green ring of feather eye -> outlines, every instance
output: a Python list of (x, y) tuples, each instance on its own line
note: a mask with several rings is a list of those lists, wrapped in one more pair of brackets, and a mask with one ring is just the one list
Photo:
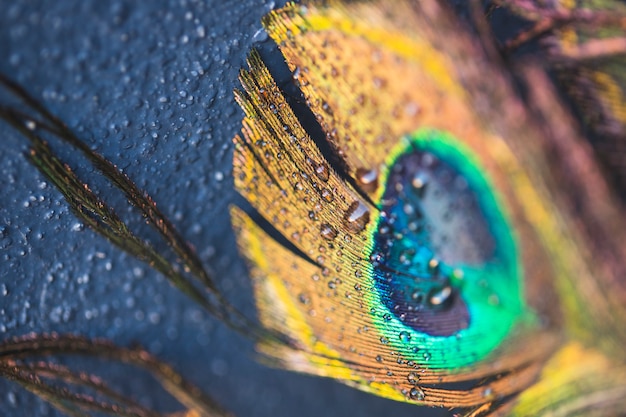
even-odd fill
[[(452, 283), (459, 291), (469, 310), (470, 322), (468, 327), (451, 336), (432, 336), (415, 330), (405, 325), (388, 310), (381, 298), (381, 294), (376, 290), (368, 305), (375, 326), (379, 332), (381, 343), (402, 354), (405, 359), (414, 361), (430, 368), (452, 370), (471, 365), (485, 358), (504, 341), (518, 323), (534, 321), (534, 316), (528, 309), (523, 298), (522, 266), (513, 229), (501, 201), (474, 153), (465, 145), (448, 134), (437, 130), (421, 129), (404, 138), (387, 159), (387, 165), (390, 169), (401, 156), (416, 149), (431, 153), (455, 169), (467, 182), (470, 189), (475, 193), (482, 214), (487, 220), (489, 230), (496, 243), (495, 256), (481, 267), (461, 266), (463, 278)], [(381, 183), (387, 185), (388, 175), (382, 174)], [(373, 265), (369, 272), (372, 277), (375, 272)], [(370, 237), (373, 241), (377, 226)], [(380, 224), (380, 217), (376, 226)]]

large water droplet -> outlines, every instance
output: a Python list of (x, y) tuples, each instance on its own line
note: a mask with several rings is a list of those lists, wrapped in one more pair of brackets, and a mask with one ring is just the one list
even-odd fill
[(323, 223), (325, 224), (322, 224), (320, 229), (321, 235), (324, 239), (328, 240), (332, 240), (336, 238), (337, 234), (337, 230), (327, 223)]
[(412, 388), (409, 393), (410, 393), (411, 398), (416, 400), (420, 401), (424, 400), (425, 396), (424, 392), (420, 389), (416, 387), (414, 388)]
[(366, 192), (371, 192), (375, 191), (378, 186), (378, 174), (377, 170), (373, 169), (369, 170), (364, 168), (358, 168), (356, 171), (356, 179), (361, 188)]
[(344, 223), (348, 230), (354, 233), (358, 233), (364, 230), (370, 218), (370, 213), (367, 207), (363, 203), (359, 201), (354, 201), (350, 206), (346, 212), (344, 216)]

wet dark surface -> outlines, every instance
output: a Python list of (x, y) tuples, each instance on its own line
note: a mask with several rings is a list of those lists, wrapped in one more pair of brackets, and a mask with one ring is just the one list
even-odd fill
[[(141, 2), (119, 1), (28, 1), (0, 0), (0, 71), (24, 86), (89, 144), (121, 168), (156, 200), (158, 206), (197, 250), (206, 266), (213, 272), (226, 296), (252, 318), (255, 314), (245, 267), (237, 255), (227, 209), (234, 198), (231, 175), (232, 137), (239, 129), (241, 114), (232, 97), (239, 68), (244, 65), (245, 56), (253, 45), (267, 51), (273, 48), (261, 31), (260, 17), (280, 2), (258, 0)], [(105, 337), (125, 346), (137, 342), (166, 361), (239, 416), (442, 415), (365, 394), (332, 381), (268, 368), (256, 362), (253, 344), (212, 319), (147, 266), (126, 255), (80, 223), (70, 211), (61, 194), (26, 161), (27, 141), (6, 125), (0, 123), (0, 339), (33, 332), (69, 332), (94, 337)], [(69, 364), (94, 367), (127, 392), (133, 392), (145, 403), (170, 412), (177, 408), (142, 374), (123, 368), (70, 359)], [(56, 148), (99, 194), (106, 197), (133, 228), (153, 238), (117, 191), (100, 179), (83, 159), (60, 148)], [(60, 414), (11, 382), (1, 380), (0, 385), (0, 411), (3, 416), (55, 416)]]

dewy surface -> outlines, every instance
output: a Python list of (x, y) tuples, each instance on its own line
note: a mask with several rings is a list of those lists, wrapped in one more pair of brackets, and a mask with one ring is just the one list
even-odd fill
[[(283, 2), (257, 0), (209, 1), (132, 2), (68, 1), (53, 2), (0, 0), (0, 70), (26, 87), (89, 144), (120, 167), (155, 199), (159, 206), (197, 250), (203, 261), (213, 270), (227, 296), (252, 317), (255, 312), (243, 263), (238, 259), (226, 209), (234, 197), (231, 176), (231, 139), (240, 127), (241, 116), (232, 95), (239, 72), (252, 45), (267, 51), (274, 48), (260, 30), (260, 17)], [(120, 344), (140, 343), (178, 369), (238, 416), (259, 415), (344, 416), (350, 413), (361, 415), (415, 415), (416, 407), (371, 396), (331, 381), (268, 368), (255, 361), (253, 345), (207, 316), (148, 267), (127, 256), (78, 222), (61, 196), (26, 160), (26, 141), (4, 124), (0, 124), (0, 335), (2, 339), (35, 331), (77, 332), (92, 337), (106, 337)], [(0, 410), (4, 416), (58, 416), (59, 412), (4, 379), (0, 383)], [(125, 392), (134, 392), (141, 400), (170, 412), (173, 406), (142, 374), (126, 375), (124, 367), (108, 368), (98, 370), (110, 375)], [(110, 196), (120, 215), (141, 230), (141, 218), (127, 212), (123, 196), (102, 181), (90, 183), (100, 194)], [(61, 152), (79, 173), (91, 173), (83, 159)], [(421, 415), (440, 415), (446, 412), (420, 409)]]

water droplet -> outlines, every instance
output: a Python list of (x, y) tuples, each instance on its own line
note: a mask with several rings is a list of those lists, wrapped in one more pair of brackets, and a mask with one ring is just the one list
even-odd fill
[(425, 396), (424, 392), (420, 389), (416, 387), (415, 387), (411, 389), (409, 393), (411, 398), (415, 399), (419, 401), (420, 401), (424, 400)]
[(148, 319), (150, 322), (150, 323), (155, 325), (160, 323), (161, 317), (161, 315), (157, 312), (150, 312), (148, 315)]
[(436, 157), (432, 154), (427, 152), (423, 154), (422, 161), (422, 165), (426, 167), (431, 167), (433, 166), (438, 162)]
[(409, 332), (405, 331), (401, 331), (399, 334), (399, 338), (401, 342), (405, 343), (409, 343), (411, 339), (411, 336)]
[(263, 42), (268, 39), (268, 35), (265, 29), (261, 28), (253, 35), (252, 42), (255, 43)]
[(425, 175), (421, 173), (416, 173), (413, 177), (411, 181), (411, 183), (412, 187), (416, 190), (419, 196), (422, 196), (425, 191), (425, 190), (427, 183), (427, 179)]
[(437, 259), (433, 258), (429, 261), (428, 266), (428, 267), (432, 270), (436, 269), (439, 265), (439, 261)]
[(348, 230), (354, 233), (358, 233), (364, 230), (369, 221), (370, 217), (370, 213), (366, 205), (359, 201), (354, 201), (350, 206), (346, 212), (344, 216), (344, 223)]
[(334, 197), (330, 190), (326, 188), (323, 188), (320, 192), (321, 197), (327, 202), (329, 202), (329, 203), (333, 201)]
[(80, 222), (77, 222), (72, 225), (70, 230), (74, 232), (78, 232), (84, 230), (84, 224)]
[(378, 186), (378, 172), (374, 169), (370, 170), (363, 168), (358, 168), (356, 171), (356, 179), (358, 183), (365, 192), (371, 192), (375, 191)]
[(385, 336), (381, 336), (380, 338), (380, 342), (383, 344), (388, 344), (389, 341)]
[(402, 265), (409, 266), (412, 264), (412, 260), (415, 254), (415, 250), (411, 249), (407, 250), (404, 250), (400, 253), (399, 260)]
[(6, 397), (9, 404), (13, 407), (15, 407), (17, 404), (17, 399), (15, 394), (13, 391), (9, 391), (11, 392), (8, 392)]
[(376, 361), (380, 363), (383, 362), (383, 359), (381, 355), (377, 355), (375, 359), (376, 359)]
[(407, 378), (408, 382), (412, 384), (417, 384), (420, 378), (418, 373), (413, 371), (408, 373)]
[(316, 165), (315, 168), (315, 173), (318, 178), (322, 181), (326, 182), (329, 180), (330, 172), (328, 165), (326, 163), (322, 162), (322, 163)]
[(325, 224), (322, 224), (320, 229), (321, 235), (324, 239), (328, 240), (332, 240), (336, 238), (337, 234), (337, 231), (332, 226), (327, 223), (323, 223)]
[(333, 280), (332, 280), (328, 282), (328, 287), (331, 289), (336, 289), (337, 285), (335, 281)]
[(440, 305), (444, 303), (449, 299), (452, 294), (452, 288), (449, 286), (445, 286), (440, 289), (435, 289), (430, 295), (429, 300), (430, 304), (435, 306)]
[(418, 290), (416, 290), (411, 294), (411, 298), (418, 303), (420, 303), (422, 302), (424, 297), (422, 293)]
[(373, 252), (370, 256), (369, 258), (372, 263), (375, 264), (382, 263), (380, 262), (384, 261), (383, 255), (379, 252)]
[(413, 102), (410, 102), (405, 105), (404, 110), (405, 115), (409, 117), (413, 117), (420, 113), (420, 107), (417, 103)]
[(325, 100), (322, 104), (322, 109), (328, 114), (332, 116), (333, 114), (332, 108), (329, 105)]

